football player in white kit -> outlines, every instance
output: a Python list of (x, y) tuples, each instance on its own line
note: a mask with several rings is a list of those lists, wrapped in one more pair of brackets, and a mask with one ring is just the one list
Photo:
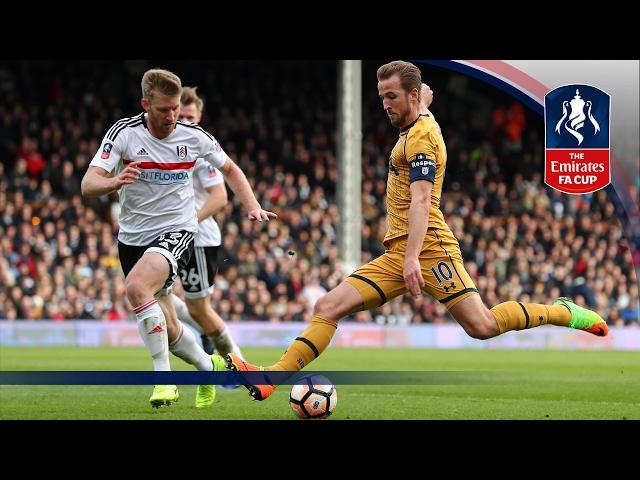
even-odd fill
[[(138, 329), (146, 347), (150, 352), (155, 371), (170, 371), (169, 344), (173, 353), (202, 371), (224, 370), (224, 361), (218, 355), (208, 356), (197, 342), (194, 335), (177, 320), (170, 289), (180, 269), (185, 267), (193, 251), (193, 238), (198, 229), (192, 177), (197, 158), (202, 158), (221, 171), (232, 189), (248, 212), (248, 218), (253, 221), (267, 221), (277, 215), (262, 209), (241, 169), (227, 156), (213, 136), (196, 125), (178, 122), (182, 86), (180, 78), (168, 70), (152, 69), (143, 74), (141, 104), (145, 112), (136, 116), (119, 120), (107, 132), (82, 181), (81, 190), (84, 197), (105, 195), (119, 190), (120, 211), (118, 240), (119, 256), (125, 276), (125, 289), (138, 321)], [(179, 399), (177, 387), (173, 385), (156, 385), (149, 400), (152, 406), (169, 405)]]
[[(199, 229), (194, 242), (194, 253), (186, 267), (179, 272), (185, 296), (186, 302), (175, 295), (171, 296), (179, 320), (192, 326), (206, 339), (210, 339), (220, 355), (224, 356), (228, 353), (234, 353), (242, 357), (241, 351), (233, 339), (224, 321), (212, 307), (211, 298), (214, 288), (214, 281), (217, 270), (217, 250), (221, 243), (221, 230), (212, 215), (222, 209), (227, 203), (227, 193), (223, 177), (220, 171), (202, 159), (198, 159), (194, 171), (194, 186), (195, 200), (199, 224)], [(197, 94), (197, 88), (184, 86), (181, 100), (180, 121), (197, 124), (201, 121), (204, 102)]]

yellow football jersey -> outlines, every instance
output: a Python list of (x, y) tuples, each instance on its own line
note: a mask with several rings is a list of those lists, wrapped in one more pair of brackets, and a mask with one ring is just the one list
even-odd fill
[(429, 229), (442, 230), (448, 236), (452, 234), (439, 207), (447, 158), (446, 148), (439, 125), (430, 114), (422, 115), (414, 122), (401, 130), (399, 138), (391, 153), (389, 164), (389, 171), (387, 185), (387, 221), (388, 225), (384, 240), (385, 246), (391, 240), (408, 234), (408, 219), (411, 200), (410, 183), (418, 179), (432, 181), (431, 203), (429, 215)]

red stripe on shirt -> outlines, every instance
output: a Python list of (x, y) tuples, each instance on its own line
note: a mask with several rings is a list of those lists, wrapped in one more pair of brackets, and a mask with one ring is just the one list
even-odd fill
[[(147, 162), (143, 162), (138, 163), (138, 167), (142, 169), (152, 169), (171, 170), (190, 169), (194, 167), (196, 161), (191, 162), (169, 163)], [(123, 164), (126, 165), (130, 164), (134, 162), (133, 160), (123, 159)]]

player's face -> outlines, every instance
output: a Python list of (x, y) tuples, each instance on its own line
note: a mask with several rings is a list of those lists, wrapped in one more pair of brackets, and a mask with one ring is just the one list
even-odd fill
[(399, 75), (395, 74), (387, 79), (378, 82), (378, 88), (379, 96), (382, 100), (384, 109), (388, 116), (392, 125), (398, 128), (402, 128), (415, 119), (410, 117), (411, 109), (410, 97), (412, 95), (417, 98), (417, 88), (409, 94), (402, 88)]
[(191, 122), (197, 124), (201, 121), (201, 112), (199, 112), (195, 103), (192, 103), (188, 105), (181, 105), (180, 109), (179, 120)]
[(161, 139), (166, 137), (174, 130), (180, 109), (180, 95), (169, 96), (154, 91), (150, 99), (143, 98), (141, 102), (143, 107), (147, 113), (147, 118), (151, 133)]

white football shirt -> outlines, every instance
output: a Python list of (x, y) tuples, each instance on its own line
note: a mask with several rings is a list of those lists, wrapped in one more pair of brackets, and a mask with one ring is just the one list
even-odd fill
[[(200, 209), (209, 197), (209, 193), (206, 188), (225, 183), (221, 172), (203, 159), (199, 158), (196, 163), (194, 171), (194, 186), (196, 211)], [(221, 245), (221, 233), (218, 225), (214, 218), (211, 216), (200, 222), (197, 235), (195, 237), (195, 246), (200, 247), (213, 247)]]
[(170, 135), (161, 140), (154, 137), (147, 128), (145, 112), (139, 115), (116, 122), (106, 134), (90, 165), (100, 167), (109, 172), (116, 170), (116, 175), (134, 161), (139, 162), (140, 176), (134, 183), (124, 186), (119, 190), (120, 211), (118, 240), (128, 245), (142, 246), (150, 244), (157, 236), (170, 231), (183, 230), (196, 233), (198, 230), (192, 177), (197, 158), (202, 158), (218, 169), (227, 161), (227, 156), (214, 137), (195, 124), (178, 121), (175, 129)]

